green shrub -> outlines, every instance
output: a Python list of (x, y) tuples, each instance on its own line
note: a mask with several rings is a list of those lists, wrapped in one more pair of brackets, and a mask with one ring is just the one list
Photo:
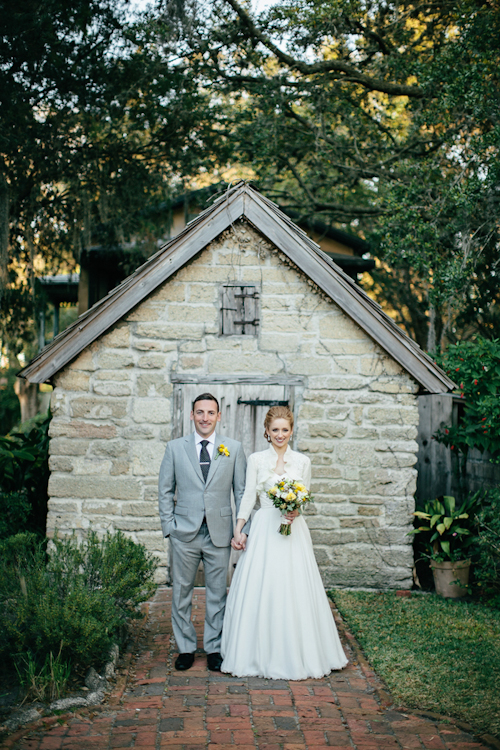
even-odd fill
[(475, 529), (477, 534), (473, 562), (473, 572), (476, 592), (480, 594), (490, 605), (500, 609), (500, 486), (477, 494), (482, 494), (482, 508), (475, 516)]
[(29, 520), (31, 513), (31, 506), (28, 500), (26, 489), (10, 492), (4, 492), (0, 490), (0, 539), (4, 539), (10, 536), (17, 534), (29, 526)]
[(118, 532), (101, 540), (93, 532), (86, 543), (78, 544), (74, 538), (64, 540), (56, 539), (48, 557), (45, 544), (32, 534), (21, 534), (0, 543), (0, 654), (14, 662), (27, 679), (41, 670), (47, 672), (47, 655), (52, 654), (52, 663), (56, 657), (62, 671), (68, 664), (73, 670), (82, 671), (92, 665), (101, 665), (114, 642), (121, 641), (128, 618), (140, 616), (136, 608), (151, 595), (154, 589), (153, 577), (157, 562), (150, 553)]
[(464, 400), (464, 414), (457, 425), (448, 425), (437, 432), (435, 438), (440, 442), (451, 447), (455, 451), (466, 455), (470, 448), (477, 448), (482, 451), (486, 450), (496, 457), (500, 457), (500, 339), (489, 340), (478, 336), (474, 341), (460, 342), (451, 346), (436, 360), (459, 386), (459, 394)]
[[(45, 534), (47, 510), (47, 489), (49, 476), (48, 459), (49, 436), (48, 431), (50, 420), (49, 416), (39, 417), (27, 432), (17, 432), (0, 438), (0, 513), (3, 513), (5, 508), (9, 509), (10, 521), (2, 534), (0, 528), (0, 539), (12, 534), (21, 533), (27, 530)], [(24, 497), (30, 508), (27, 517), (24, 511), (24, 502), (20, 497)]]

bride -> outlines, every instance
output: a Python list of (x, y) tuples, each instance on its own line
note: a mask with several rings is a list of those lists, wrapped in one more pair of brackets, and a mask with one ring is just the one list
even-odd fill
[[(310, 677), (318, 678), (347, 664), (314, 555), (310, 534), (304, 518), (295, 512), (287, 516), (293, 525), (290, 536), (281, 535), (278, 530), (284, 518), (266, 493), (283, 476), (300, 481), (310, 490), (311, 463), (309, 458), (290, 449), (288, 445), (293, 432), (293, 414), (287, 407), (275, 406), (268, 411), (264, 422), (266, 438), (270, 444), (267, 450), (252, 454), (248, 461), (245, 492), (241, 502), (232, 544), (236, 548), (246, 548), (237, 565), (227, 600), (222, 637), (221, 652), (223, 659), (221, 670), (236, 676), (258, 676), (276, 679), (300, 680)], [(248, 541), (242, 530), (258, 498), (261, 506), (254, 516)]]

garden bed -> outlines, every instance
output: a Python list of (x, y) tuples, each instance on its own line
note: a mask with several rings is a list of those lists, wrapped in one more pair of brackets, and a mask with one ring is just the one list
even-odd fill
[(436, 712), (467, 722), (477, 734), (488, 733), (500, 738), (500, 611), (491, 609), (477, 602), (444, 600), (433, 594), (414, 594), (410, 597), (400, 597), (390, 592), (367, 593), (336, 590), (330, 593), (350, 629), (357, 639), (375, 671), (386, 684), (397, 702), (407, 707)]

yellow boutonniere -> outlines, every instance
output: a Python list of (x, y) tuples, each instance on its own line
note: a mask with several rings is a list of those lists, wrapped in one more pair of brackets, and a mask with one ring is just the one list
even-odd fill
[(219, 456), (225, 456), (229, 457), (230, 453), (227, 447), (222, 444), (220, 444), (217, 449), (217, 453), (214, 459), (214, 460), (218, 460)]

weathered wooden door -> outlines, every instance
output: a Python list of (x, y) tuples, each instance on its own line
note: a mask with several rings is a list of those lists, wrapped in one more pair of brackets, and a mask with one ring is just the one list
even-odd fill
[(217, 383), (193, 384), (176, 384), (177, 394), (176, 402), (180, 407), (175, 415), (178, 422), (177, 430), (174, 428), (176, 436), (184, 436), (193, 431), (194, 426), (190, 418), (193, 400), (200, 394), (207, 392), (218, 398), (221, 411), (221, 423), (216, 428), (217, 433), (240, 441), (247, 456), (256, 451), (263, 450), (268, 446), (264, 436), (264, 417), (272, 404), (291, 404), (291, 388), (286, 385)]
[[(190, 419), (193, 399), (204, 393), (211, 393), (219, 401), (221, 413), (221, 422), (216, 429), (217, 433), (240, 441), (247, 457), (253, 452), (266, 449), (268, 444), (264, 437), (264, 418), (271, 405), (288, 405), (293, 409), (293, 386), (287, 385), (248, 383), (178, 383), (174, 385), (174, 401), (175, 407), (173, 433), (176, 438), (190, 434), (194, 428), (194, 424)], [(228, 584), (230, 581), (240, 553), (232, 551), (228, 575)], [(196, 585), (204, 586), (203, 568), (201, 564), (196, 579)], [(235, 513), (234, 498), (232, 498), (233, 514), (235, 523)]]

